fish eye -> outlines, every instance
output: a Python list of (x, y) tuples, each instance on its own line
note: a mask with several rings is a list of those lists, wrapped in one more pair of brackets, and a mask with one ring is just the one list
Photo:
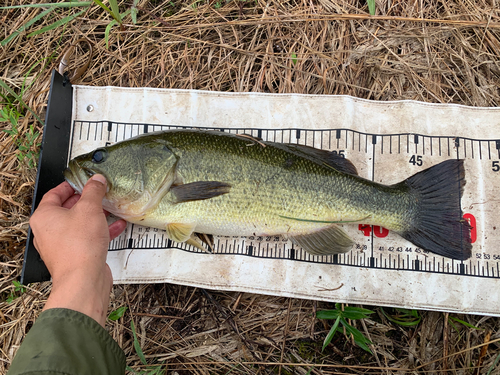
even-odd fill
[(106, 160), (107, 153), (105, 149), (98, 149), (94, 151), (92, 155), (92, 162), (97, 164), (101, 163)]

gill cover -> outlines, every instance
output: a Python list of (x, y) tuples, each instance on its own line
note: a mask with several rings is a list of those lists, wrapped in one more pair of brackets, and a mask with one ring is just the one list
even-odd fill
[(88, 178), (95, 174), (101, 174), (106, 177), (108, 184), (108, 191), (106, 195), (104, 204), (106, 209), (115, 214), (119, 214), (126, 219), (143, 216), (150, 209), (156, 206), (161, 199), (168, 191), (170, 187), (178, 178), (176, 171), (177, 157), (161, 140), (151, 140), (145, 137), (138, 137), (132, 141), (122, 142), (109, 146), (99, 148), (89, 153), (77, 157), (70, 162), (69, 167), (74, 177), (66, 175), (67, 180), (73, 179), (80, 181), (83, 186)]

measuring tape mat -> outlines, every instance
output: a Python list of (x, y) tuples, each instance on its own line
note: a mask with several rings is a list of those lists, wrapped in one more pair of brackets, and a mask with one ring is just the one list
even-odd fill
[[(215, 237), (212, 253), (223, 255), (228, 254), (264, 258), (283, 259), (295, 261), (329, 264), (348, 267), (363, 267), (437, 273), (442, 273), (491, 278), (500, 278), (500, 230), (496, 218), (500, 205), (497, 195), (500, 172), (500, 140), (487, 140), (468, 138), (459, 138), (448, 135), (438, 136), (409, 133), (395, 134), (370, 134), (348, 129), (333, 129), (323, 130), (297, 129), (203, 128), (199, 129), (217, 130), (238, 134), (246, 134), (266, 141), (301, 144), (331, 151), (350, 160), (356, 167), (361, 177), (388, 185), (397, 183), (422, 170), (449, 159), (464, 159), (466, 184), (462, 200), (463, 216), (471, 225), (472, 257), (464, 261), (453, 260), (424, 251), (396, 234), (382, 227), (362, 224), (342, 225), (355, 242), (352, 250), (344, 254), (325, 256), (313, 256), (298, 248), (294, 248), (288, 240), (279, 236), (257, 237)], [(86, 152), (141, 134), (156, 131), (187, 128), (182, 126), (116, 123), (107, 121), (91, 122), (74, 120), (69, 159)], [(129, 249), (147, 250), (172, 248), (202, 254), (209, 253), (183, 243), (176, 243), (167, 238), (166, 231), (129, 224), (124, 233), (110, 243), (109, 251)]]

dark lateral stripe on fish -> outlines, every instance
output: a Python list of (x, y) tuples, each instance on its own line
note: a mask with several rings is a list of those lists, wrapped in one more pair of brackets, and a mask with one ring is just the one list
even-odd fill
[(447, 160), (415, 175), (400, 183), (409, 187), (411, 193), (416, 199), (415, 212), (409, 229), (399, 235), (424, 249), (443, 256), (460, 260), (468, 259), (471, 255), (472, 245), (470, 235), (470, 225), (463, 217), (460, 202), (466, 182), (464, 178), (465, 174), (463, 160)]
[(339, 224), (356, 223), (361, 222), (369, 218), (369, 216), (367, 216), (358, 220), (354, 220), (346, 221), (348, 220), (332, 221), (327, 221), (319, 220), (307, 219), (295, 218), (281, 215), (277, 215), (280, 217), (286, 219), (298, 221), (307, 222), (319, 223), (330, 224)]

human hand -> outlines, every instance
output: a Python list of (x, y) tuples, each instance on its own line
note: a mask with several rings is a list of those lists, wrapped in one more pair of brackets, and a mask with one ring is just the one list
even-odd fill
[(68, 183), (64, 182), (45, 194), (30, 220), (30, 224), (34, 237), (34, 244), (52, 276), (53, 285), (51, 293), (44, 309), (60, 307), (79, 311), (93, 318), (104, 326), (109, 302), (109, 297), (112, 286), (112, 274), (106, 262), (106, 258), (109, 241), (120, 234), (125, 228), (126, 224), (124, 220), (119, 220), (108, 226), (102, 206), (102, 200), (106, 192), (106, 179), (100, 175), (95, 175), (85, 185), (81, 196), (77, 195)]

